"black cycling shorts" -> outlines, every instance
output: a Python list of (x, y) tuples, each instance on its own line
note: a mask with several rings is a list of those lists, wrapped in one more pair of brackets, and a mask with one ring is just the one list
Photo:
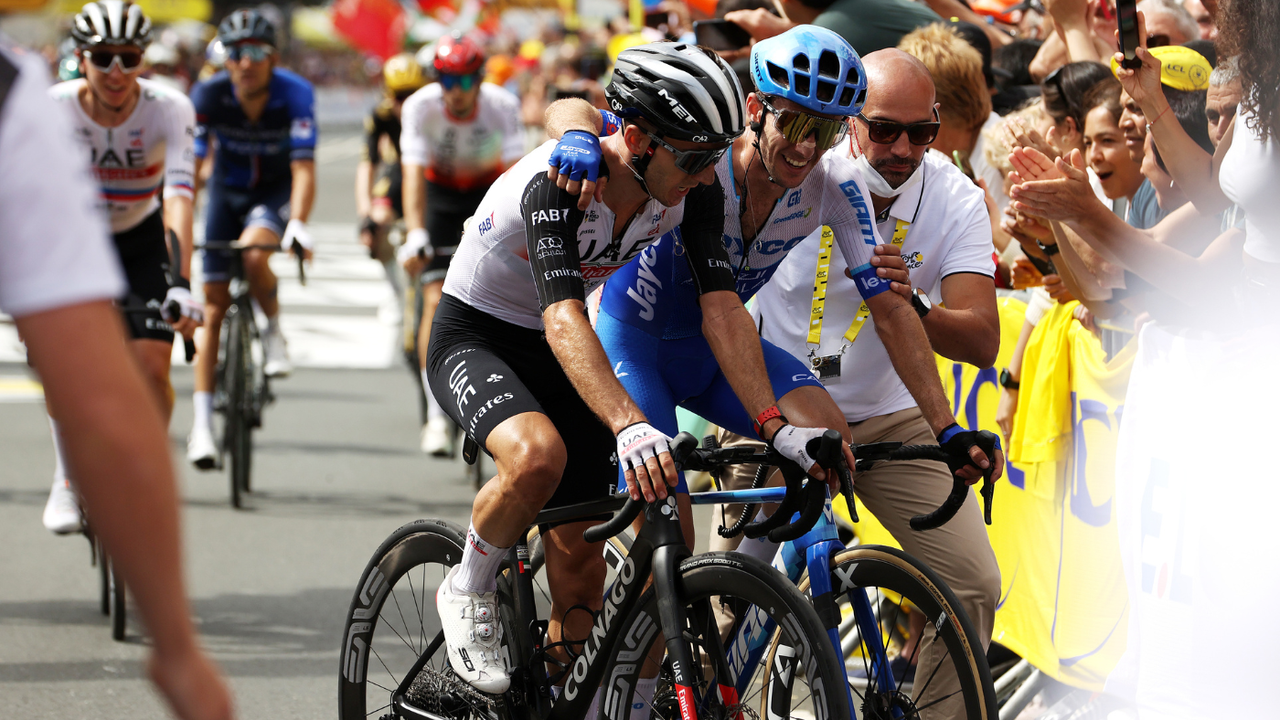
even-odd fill
[(430, 388), (440, 405), (458, 425), (484, 448), (490, 431), (506, 419), (525, 412), (538, 412), (548, 417), (559, 432), (567, 451), (567, 465), (560, 483), (547, 507), (559, 507), (606, 497), (612, 492), (617, 476), (615, 435), (598, 419), (574, 389), (541, 332), (508, 323), (469, 306), (445, 293), (435, 313), (428, 350), (427, 367)]
[(174, 338), (173, 328), (161, 318), (160, 309), (170, 286), (165, 272), (170, 262), (161, 210), (159, 208), (136, 226), (112, 236), (129, 286), (128, 294), (119, 300), (125, 322), (133, 339), (152, 339), (171, 343)]
[(426, 185), (427, 204), (425, 227), (435, 255), (422, 273), (421, 280), (424, 284), (443, 280), (445, 276), (452, 257), (461, 241), (465, 221), (472, 216), (487, 192), (488, 187), (463, 192), (429, 181)]

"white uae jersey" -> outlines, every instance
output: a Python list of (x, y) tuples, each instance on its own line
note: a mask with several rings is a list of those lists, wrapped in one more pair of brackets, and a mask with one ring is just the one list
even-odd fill
[(510, 92), (494, 84), (482, 83), (472, 116), (462, 120), (455, 119), (446, 111), (441, 84), (435, 83), (422, 88), (407, 99), (401, 109), (401, 162), (422, 166), (427, 180), (463, 193), (491, 185), (505, 169), (520, 159), (524, 152), (524, 135), (520, 119), (520, 100)]
[(117, 127), (103, 127), (92, 120), (80, 104), (78, 96), (87, 81), (80, 79), (56, 84), (49, 91), (52, 98), (69, 109), (76, 137), (85, 149), (92, 173), (98, 181), (101, 201), (110, 219), (112, 232), (117, 234), (137, 226), (160, 206), (160, 196), (194, 198), (194, 142), (195, 112), (191, 101), (181, 93), (167, 86), (144, 79), (138, 80), (141, 90), (137, 105), (128, 118)]

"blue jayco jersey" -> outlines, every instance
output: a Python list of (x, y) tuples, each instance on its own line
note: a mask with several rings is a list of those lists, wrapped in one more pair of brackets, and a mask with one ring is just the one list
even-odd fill
[(277, 68), (273, 71), (268, 90), (269, 98), (262, 115), (257, 122), (250, 122), (242, 110), (227, 72), (220, 72), (192, 89), (191, 96), (196, 112), (195, 154), (202, 159), (208, 157), (210, 136), (216, 137), (217, 147), (213, 182), (229, 187), (253, 189), (287, 183), (291, 180), (290, 161), (313, 159), (317, 138), (314, 91), (310, 83), (293, 72)]
[[(761, 230), (745, 250), (740, 222), (740, 200), (735, 192), (726, 192), (724, 241), (736, 279), (736, 291), (744, 302), (755, 294), (770, 278), (791, 249), (824, 224), (832, 228), (834, 239), (852, 271), (864, 299), (888, 290), (888, 283), (879, 282), (870, 263), (875, 245), (880, 244), (869, 193), (854, 163), (837, 153), (828, 151), (799, 187), (789, 190), (781, 197)], [(664, 235), (611, 277), (603, 289), (599, 310), (663, 339), (678, 339), (701, 335), (702, 316), (695, 287), (678, 228)], [(737, 188), (733, 178), (732, 153), (728, 153), (717, 163), (716, 174), (726, 191)]]

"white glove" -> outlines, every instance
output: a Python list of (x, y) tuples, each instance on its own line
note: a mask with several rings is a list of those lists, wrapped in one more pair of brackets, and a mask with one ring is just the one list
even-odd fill
[(617, 454), (620, 466), (623, 471), (644, 466), (645, 461), (649, 458), (655, 458), (661, 453), (670, 452), (670, 438), (646, 422), (637, 422), (626, 427), (617, 434)]
[(287, 251), (292, 249), (292, 243), (296, 240), (304, 250), (309, 251), (313, 250), (313, 243), (309, 232), (304, 222), (299, 219), (291, 219), (287, 224), (281, 244)]
[(169, 311), (170, 303), (177, 303), (181, 316), (188, 317), (198, 323), (203, 323), (204, 319), (203, 306), (194, 299), (189, 289), (181, 287), (170, 287), (161, 306), (161, 314), (165, 321), (171, 323), (178, 321), (180, 317), (171, 317)]
[(408, 231), (404, 242), (397, 251), (397, 262), (402, 265), (416, 257), (421, 253), (426, 261), (430, 261), (435, 253), (429, 243), (429, 238), (426, 230), (422, 228), (416, 228)]
[(785, 425), (774, 434), (770, 443), (777, 452), (794, 462), (807, 472), (815, 463), (815, 459), (808, 454), (806, 447), (810, 440), (822, 437), (826, 430), (825, 428), (798, 427), (791, 425)]

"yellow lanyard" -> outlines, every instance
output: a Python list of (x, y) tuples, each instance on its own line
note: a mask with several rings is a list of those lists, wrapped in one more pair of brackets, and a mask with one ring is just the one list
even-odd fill
[[(820, 344), (834, 235), (828, 226), (823, 226), (820, 238), (818, 259), (815, 273), (813, 298), (811, 304), (810, 322), (807, 342), (815, 346)], [(841, 352), (856, 340), (870, 314), (870, 308), (863, 302), (844, 336), (846, 342)], [(891, 243), (901, 248), (907, 235), (911, 222), (899, 219), (896, 224)]]

